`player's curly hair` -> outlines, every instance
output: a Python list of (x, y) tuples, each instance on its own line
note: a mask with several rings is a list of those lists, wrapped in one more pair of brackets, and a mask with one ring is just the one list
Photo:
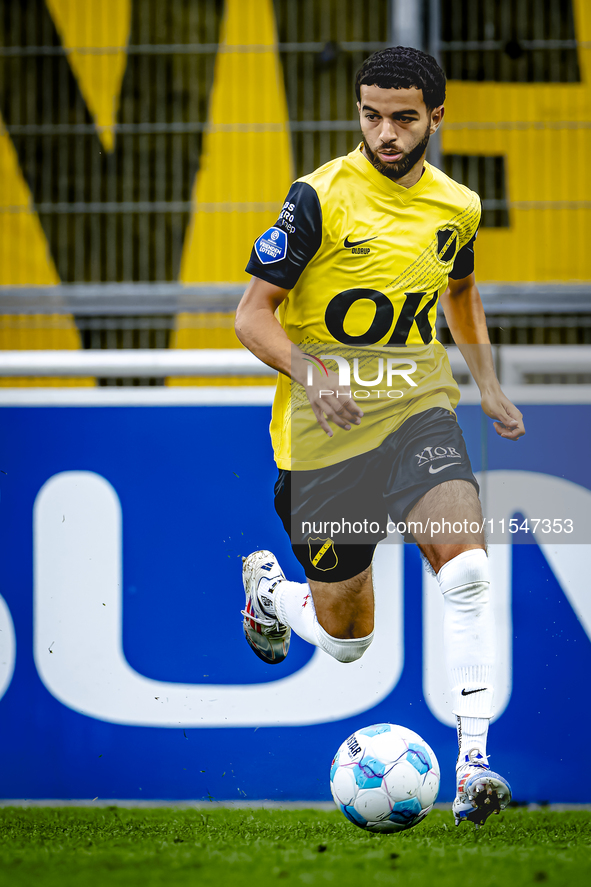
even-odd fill
[(360, 85), (373, 85), (383, 88), (409, 88), (414, 87), (422, 90), (425, 104), (429, 110), (441, 106), (445, 100), (446, 84), (446, 75), (432, 56), (412, 47), (396, 46), (378, 51), (365, 60), (356, 75), (355, 90), (358, 102), (360, 99)]

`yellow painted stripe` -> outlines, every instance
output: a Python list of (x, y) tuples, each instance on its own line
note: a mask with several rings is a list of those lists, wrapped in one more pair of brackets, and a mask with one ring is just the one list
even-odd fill
[[(193, 191), (196, 208), (187, 233), (181, 262), (180, 279), (186, 282), (239, 282), (248, 280), (244, 268), (248, 260), (254, 240), (275, 221), (292, 180), (291, 146), (283, 76), (279, 58), (272, 0), (226, 0), (219, 51), (217, 55), (208, 118), (212, 129), (204, 134), (201, 160)], [(219, 211), (199, 212), (204, 203), (210, 208), (226, 203)], [(231, 52), (233, 46), (252, 47), (252, 51)]]
[[(49, 252), (47, 241), (38, 216), (34, 209), (30, 191), (20, 169), (16, 151), (0, 117), (0, 285), (49, 285), (58, 283), (59, 279), (55, 266)], [(9, 207), (16, 207), (19, 211), (8, 211)]]
[(131, 20), (131, 0), (45, 0), (65, 49), (75, 48), (92, 52), (74, 51), (68, 53), (68, 59), (85, 101), (98, 129), (98, 133), (105, 150), (112, 151), (114, 147), (114, 126), (119, 106), (121, 87), (127, 60), (126, 48), (129, 40)]

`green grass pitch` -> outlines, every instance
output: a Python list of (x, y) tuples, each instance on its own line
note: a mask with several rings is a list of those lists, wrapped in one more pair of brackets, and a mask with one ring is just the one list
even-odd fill
[(519, 887), (540, 882), (575, 887), (591, 884), (591, 812), (512, 809), (492, 819), (478, 832), (471, 826), (454, 827), (451, 813), (435, 810), (414, 830), (390, 836), (368, 834), (347, 823), (340, 813), (311, 810), (62, 808), (4, 808), (0, 810), (0, 887), (104, 887), (137, 887), (196, 885), (262, 887), (271, 884), (362, 886), (366, 884), (403, 884), (407, 887)]

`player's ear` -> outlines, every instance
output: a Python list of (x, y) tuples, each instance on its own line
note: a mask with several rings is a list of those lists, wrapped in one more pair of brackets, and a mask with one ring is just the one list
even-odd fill
[(361, 106), (359, 100), (356, 104), (358, 111), (359, 115), (361, 112)]
[(430, 133), (431, 135), (435, 133), (442, 121), (444, 116), (444, 106), (442, 105), (437, 108), (433, 109), (430, 113), (431, 120)]

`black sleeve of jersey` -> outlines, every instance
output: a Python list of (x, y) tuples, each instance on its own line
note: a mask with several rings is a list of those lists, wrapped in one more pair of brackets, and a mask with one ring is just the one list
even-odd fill
[(321, 245), (322, 235), (322, 214), (317, 192), (306, 182), (295, 182), (291, 187), (275, 226), (287, 232), (287, 249), (285, 257), (276, 262), (264, 263), (260, 260), (254, 247), (245, 270), (252, 275), (284, 289), (292, 289), (306, 266), (314, 256)]
[(457, 280), (467, 277), (474, 272), (474, 244), (477, 234), (475, 233), (471, 240), (460, 249), (455, 259), (453, 267), (449, 274), (452, 279)]

